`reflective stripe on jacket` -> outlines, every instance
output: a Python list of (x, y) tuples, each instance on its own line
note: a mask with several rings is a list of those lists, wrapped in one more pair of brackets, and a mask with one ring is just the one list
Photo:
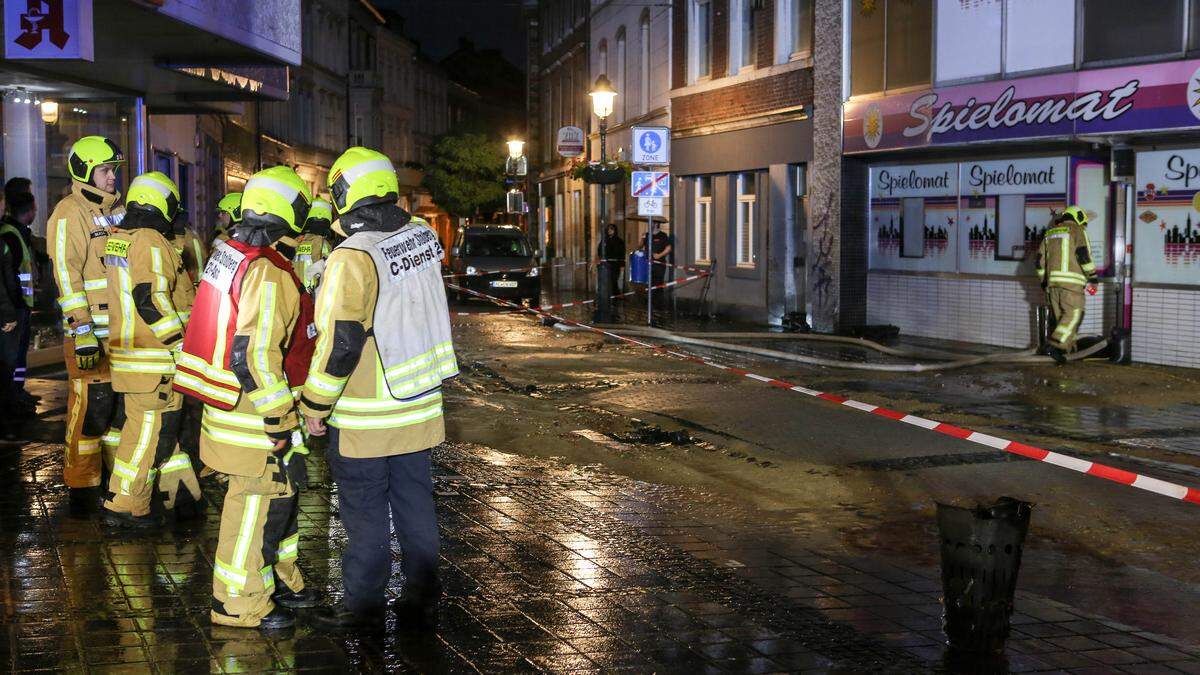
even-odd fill
[(112, 227), (120, 223), (124, 215), (124, 209), (117, 204), (121, 195), (104, 193), (88, 185), (73, 180), (71, 193), (59, 202), (47, 221), (47, 247), (53, 266), (54, 278), (59, 290), (58, 302), (64, 315), (64, 328), (73, 335), (73, 327), (91, 323), (98, 338), (107, 338), (109, 329), (107, 281), (102, 259), (105, 244)]
[(376, 332), (375, 338), (388, 388), (395, 399), (407, 399), (421, 394), (440, 385), (442, 381), (459, 374), (453, 349), (448, 306), (440, 268), (444, 252), (435, 232), (425, 224), (411, 223), (395, 233), (368, 231), (355, 234), (343, 243), (342, 247), (367, 253), (375, 266), (378, 280), (375, 311), (376, 325), (386, 326), (386, 330)]
[(180, 345), (194, 296), (192, 284), (173, 245), (159, 232), (147, 227), (128, 231), (117, 229), (107, 238), (104, 259), (111, 299), (110, 352), (114, 391), (141, 393), (153, 391), (160, 383), (162, 377), (169, 377), (175, 374), (174, 350)]
[(34, 259), (31, 250), (22, 234), (15, 226), (8, 222), (0, 221), (0, 234), (9, 245), (10, 251), (19, 255), (19, 259), (16, 271), (17, 279), (23, 301), (29, 309), (35, 305), (33, 274)]
[(347, 457), (376, 457), (420, 451), (437, 445), (446, 438), (440, 383), (458, 372), (450, 334), (449, 314), (440, 273), (441, 248), (429, 227), (415, 226), (396, 232), (359, 232), (330, 254), (317, 301), (318, 345), (299, 406), (306, 416), (324, 418), (340, 430), (340, 451)]
[(1096, 283), (1096, 268), (1091, 256), (1090, 242), (1084, 227), (1073, 223), (1066, 223), (1050, 228), (1046, 233), (1039, 247), (1037, 275), (1041, 283), (1049, 287), (1068, 287), (1082, 289), (1087, 283)]

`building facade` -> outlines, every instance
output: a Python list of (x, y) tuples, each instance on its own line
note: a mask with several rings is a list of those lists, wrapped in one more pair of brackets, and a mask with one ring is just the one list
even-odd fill
[[(225, 115), (289, 97), (288, 69), (302, 61), (300, 6), (299, 0), (266, 0), (230, 8), (228, 3), (198, 0), (185, 3), (112, 3), (85, 18), (74, 3), (49, 3), (31, 24), (48, 26), (40, 31), (5, 30), (7, 58), (0, 68), (0, 92), (3, 96), (4, 151), (0, 158), (5, 179), (20, 176), (31, 178), (40, 216), (34, 224), (35, 234), (45, 233), (44, 218), (69, 187), (65, 161), (71, 144), (81, 136), (95, 134), (111, 137), (130, 158), (126, 170), (119, 172), (122, 186), (141, 171), (162, 170), (179, 183), (184, 204), (201, 230), (209, 225), (207, 207), (225, 189), (222, 152)], [(70, 38), (61, 45), (49, 38), (49, 25), (61, 22)], [(129, 25), (139, 26), (139, 39), (127, 40)]]
[[(751, 321), (777, 323), (790, 314), (807, 314), (809, 280), (806, 273), (809, 244), (806, 175), (813, 156), (813, 71), (814, 7), (812, 0), (676, 0), (673, 4), (670, 110), (673, 142), (671, 232), (675, 240), (675, 263), (713, 271), (708, 298), (709, 308), (723, 315)], [(697, 298), (700, 288), (681, 288), (680, 298)]]
[(1200, 362), (1200, 216), (1195, 167), (1200, 166), (1200, 114), (1196, 114), (1196, 83), (1200, 77), (1200, 39), (1194, 31), (1200, 6), (1172, 0), (1150, 15), (1139, 12), (1136, 4), (1062, 0), (983, 2), (881, 0), (847, 5), (841, 21), (849, 52), (843, 62), (840, 157), (825, 168), (840, 177), (841, 291), (826, 317), (897, 325), (907, 334), (1024, 348), (1038, 343), (1037, 307), (1044, 302), (1033, 268), (1036, 248), (1051, 219), (1068, 204), (1080, 204), (1088, 214), (1092, 254), (1103, 280), (1099, 294), (1088, 298), (1082, 334), (1107, 335), (1114, 326), (1131, 331), (1134, 360), (1191, 367)]
[(555, 262), (555, 281), (561, 286), (586, 286), (587, 276), (580, 262), (588, 261), (594, 240), (588, 222), (590, 202), (587, 184), (571, 175), (576, 160), (560, 156), (555, 145), (561, 128), (574, 127), (587, 132), (591, 118), (591, 105), (588, 95), (592, 81), (589, 64), (589, 27), (590, 6), (588, 0), (539, 0), (525, 5), (530, 48), (528, 68), (529, 94), (529, 116), (526, 154), (530, 161), (530, 188), (527, 199), (531, 206), (531, 222), (536, 223), (538, 245), (546, 258)]
[[(604, 74), (617, 92), (613, 112), (607, 121), (607, 153), (609, 159), (628, 162), (631, 158), (632, 128), (636, 126), (670, 127), (671, 55), (670, 39), (672, 8), (666, 5), (647, 6), (615, 0), (592, 0), (589, 35), (591, 83)], [(628, 181), (607, 187), (589, 186), (589, 222), (593, 241), (598, 241), (608, 223), (614, 224), (630, 251), (646, 238), (648, 218), (638, 215), (637, 200), (630, 198)], [(589, 101), (589, 155), (594, 159), (600, 159), (599, 120), (591, 114)], [(664, 203), (668, 214), (670, 199)]]
[[(290, 72), (291, 98), (285, 102), (262, 104), (255, 115), (248, 114), (235, 118), (235, 123), (258, 124), (256, 146), (258, 167), (291, 165), (315, 193), (325, 192), (329, 168), (347, 145), (348, 135), (349, 67), (350, 51), (348, 47), (350, 2), (346, 0), (301, 0), (303, 58), (301, 64)], [(237, 176), (229, 188), (236, 188), (244, 176)]]

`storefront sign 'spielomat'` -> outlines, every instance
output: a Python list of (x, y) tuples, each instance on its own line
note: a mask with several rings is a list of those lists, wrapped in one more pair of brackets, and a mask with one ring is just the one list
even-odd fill
[(1183, 149), (1137, 153), (1136, 183), (1137, 191), (1134, 242), (1136, 257), (1134, 268), (1135, 279), (1144, 282), (1200, 285), (1200, 149)]
[(1200, 127), (1200, 59), (1072, 72), (933, 89), (847, 103), (844, 115), (844, 152), (851, 153), (978, 142)]

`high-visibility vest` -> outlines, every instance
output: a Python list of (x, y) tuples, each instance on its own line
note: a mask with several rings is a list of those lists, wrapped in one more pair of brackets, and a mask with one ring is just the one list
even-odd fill
[(283, 369), (291, 388), (301, 387), (305, 381), (315, 347), (316, 337), (312, 299), (292, 270), (290, 262), (270, 246), (256, 247), (231, 239), (217, 246), (210, 256), (201, 279), (181, 353), (177, 362), (174, 389), (222, 410), (233, 410), (242, 394), (242, 387), (230, 365), (231, 347), (236, 327), (243, 278), (251, 263), (260, 258), (265, 258), (279, 269), (286, 271), (300, 292), (300, 316), (284, 350)]
[(34, 307), (33, 258), (31, 252), (19, 230), (11, 224), (6, 222), (0, 222), (0, 235), (11, 235), (19, 242), (21, 258), (17, 270), (18, 279), (25, 304), (30, 308)]
[(453, 347), (448, 305), (440, 268), (444, 253), (436, 233), (425, 224), (411, 223), (397, 232), (362, 231), (353, 235), (339, 246), (366, 252), (375, 264), (379, 282), (373, 322), (373, 331), (386, 383), (393, 399), (410, 399), (437, 388), (444, 380), (459, 374)]

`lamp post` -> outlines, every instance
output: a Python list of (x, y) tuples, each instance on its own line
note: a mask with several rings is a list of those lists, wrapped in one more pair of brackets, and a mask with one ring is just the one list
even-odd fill
[[(611, 269), (607, 259), (606, 240), (607, 197), (605, 185), (600, 185), (599, 221), (600, 227), (600, 263), (597, 268), (596, 317), (598, 321), (609, 322), (611, 314)], [(601, 74), (589, 95), (592, 99), (593, 111), (599, 121), (600, 149), (600, 163), (602, 167), (607, 163), (606, 148), (607, 118), (612, 114), (617, 93), (606, 75)]]
[(506, 186), (507, 190), (506, 199), (506, 212), (517, 214), (517, 222), (521, 225), (521, 215), (524, 211), (524, 180), (527, 175), (527, 160), (524, 154), (525, 141), (517, 139), (512, 139), (506, 142), (508, 153), (506, 160)]

